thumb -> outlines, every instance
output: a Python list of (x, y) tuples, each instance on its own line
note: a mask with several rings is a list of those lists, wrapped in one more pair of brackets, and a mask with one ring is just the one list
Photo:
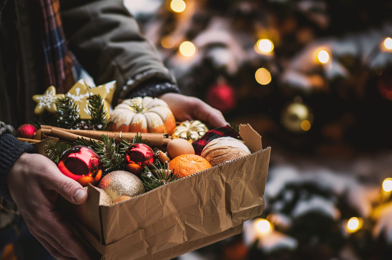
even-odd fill
[(74, 204), (81, 204), (86, 201), (88, 195), (85, 189), (76, 181), (64, 175), (58, 170), (57, 169), (57, 173), (52, 175), (51, 185), (53, 190), (57, 192), (63, 197), (70, 202)]

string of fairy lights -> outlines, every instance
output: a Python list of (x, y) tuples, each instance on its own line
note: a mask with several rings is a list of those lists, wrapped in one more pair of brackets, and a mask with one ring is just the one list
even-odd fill
[[(172, 35), (166, 35), (161, 38), (161, 46), (166, 49), (172, 49), (178, 46), (178, 51), (183, 57), (187, 58), (191, 57), (197, 53), (197, 48), (193, 42), (186, 40), (179, 44)], [(254, 49), (257, 54), (269, 56), (273, 56), (275, 46), (273, 40), (266, 38), (261, 38), (254, 44)], [(260, 67), (255, 72), (255, 79), (257, 83), (263, 86), (269, 85), (272, 82), (273, 78), (270, 71), (264, 67)], [(314, 59), (315, 62), (326, 67), (331, 60), (331, 52), (326, 48), (324, 49), (319, 49), (315, 50)], [(169, 9), (173, 12), (177, 14), (183, 13), (187, 7), (185, 0), (168, 0), (169, 4)], [(293, 128), (292, 131), (297, 132), (301, 131), (305, 132), (310, 130), (312, 125), (312, 120), (309, 120), (310, 112), (309, 110), (307, 116), (304, 116), (303, 120), (299, 123), (300, 127)], [(381, 51), (392, 51), (392, 37), (387, 37), (382, 43), (380, 47)], [(304, 109), (305, 105), (294, 107), (299, 108)], [(294, 111), (297, 114), (302, 111)], [(292, 105), (296, 105), (295, 101)]]

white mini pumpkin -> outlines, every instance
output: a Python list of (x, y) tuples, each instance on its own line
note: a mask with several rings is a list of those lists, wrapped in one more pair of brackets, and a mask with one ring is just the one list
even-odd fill
[(129, 99), (116, 106), (110, 118), (112, 125), (110, 130), (115, 131), (149, 133), (166, 133), (170, 135), (173, 133), (176, 126), (176, 121), (171, 111), (166, 102), (158, 98), (144, 97), (136, 97), (138, 98)]

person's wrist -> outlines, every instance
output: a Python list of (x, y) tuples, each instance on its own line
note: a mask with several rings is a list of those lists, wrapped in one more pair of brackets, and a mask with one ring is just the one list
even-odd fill
[[(27, 163), (29, 159), (30, 154), (26, 153), (23, 153), (16, 161), (10, 170), (8, 174), (7, 180), (7, 184), (8, 188), (13, 187), (12, 183), (14, 182), (14, 178), (18, 177), (16, 175), (22, 174), (25, 172)], [(12, 198), (12, 194), (10, 189), (11, 196)]]
[(155, 78), (151, 78), (151, 79), (141, 83), (133, 89), (124, 97), (128, 99), (130, 98), (141, 97), (149, 96), (150, 97), (158, 97), (158, 98), (162, 95), (168, 93), (178, 93), (180, 92), (176, 84), (169, 82), (166, 80), (159, 79)]
[(14, 171), (20, 171), (24, 169), (26, 167), (24, 167), (27, 163), (28, 159), (30, 155), (29, 153), (23, 153), (17, 160), (12, 168), (11, 167), (10, 173)]

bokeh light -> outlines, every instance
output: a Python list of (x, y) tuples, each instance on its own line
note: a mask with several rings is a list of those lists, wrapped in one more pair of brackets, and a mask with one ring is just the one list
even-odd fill
[(270, 83), (272, 79), (271, 77), (271, 73), (266, 69), (265, 68), (261, 68), (256, 71), (255, 76), (257, 82), (262, 85), (266, 85)]
[(382, 187), (385, 192), (389, 192), (392, 191), (392, 178), (387, 178), (383, 181), (382, 186)]
[(194, 55), (196, 51), (196, 47), (195, 46), (192, 42), (188, 41), (184, 41), (180, 46), (179, 50), (182, 55), (188, 57)]
[(386, 49), (391, 50), (392, 50), (392, 38), (388, 37), (384, 40), (384, 45)]
[(311, 125), (310, 121), (306, 120), (304, 120), (303, 122), (302, 120), (301, 126), (302, 130), (306, 131), (310, 130), (311, 126)]
[(175, 41), (173, 37), (169, 35), (167, 35), (162, 37), (161, 42), (162, 47), (167, 48), (165, 49), (170, 49), (174, 47), (175, 43)]
[(259, 219), (255, 221), (256, 228), (260, 233), (264, 234), (268, 233), (271, 229), (271, 225), (269, 221), (265, 219)]
[(271, 53), (273, 51), (274, 47), (274, 45), (271, 40), (267, 39), (261, 39), (257, 42), (257, 46), (260, 51), (264, 53)]
[(325, 50), (321, 50), (320, 52), (319, 50), (317, 57), (320, 63), (325, 64), (329, 61), (330, 56), (328, 52)]
[(178, 13), (180, 13), (184, 11), (186, 7), (186, 3), (182, 0), (172, 0), (170, 4), (171, 9), (175, 12)]
[(362, 220), (356, 217), (352, 217), (352, 219), (351, 217), (347, 223), (347, 228), (348, 232), (353, 233), (357, 231), (361, 228), (362, 224)]

